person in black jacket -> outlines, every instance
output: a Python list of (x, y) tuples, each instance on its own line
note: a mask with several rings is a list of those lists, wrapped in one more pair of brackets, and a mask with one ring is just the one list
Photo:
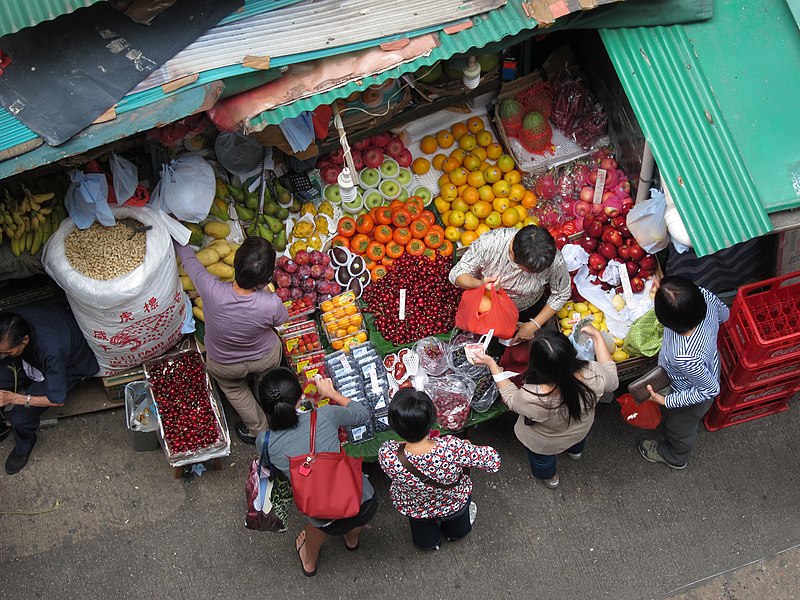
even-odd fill
[(6, 460), (5, 469), (8, 474), (16, 474), (26, 465), (36, 441), (41, 415), (48, 407), (63, 405), (68, 392), (85, 378), (98, 374), (99, 366), (72, 314), (67, 307), (53, 304), (35, 303), (0, 312), (0, 407), (12, 406), (8, 416), (15, 439), (15, 446)]

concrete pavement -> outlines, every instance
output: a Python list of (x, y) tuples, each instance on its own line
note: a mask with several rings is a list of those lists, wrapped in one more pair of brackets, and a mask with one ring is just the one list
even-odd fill
[[(605, 598), (617, 600), (646, 598), (787, 600), (797, 598), (800, 533), (800, 471), (796, 449), (800, 420), (798, 400), (790, 411), (713, 433), (704, 432), (688, 469), (679, 473), (642, 460), (635, 444), (645, 433), (622, 424), (616, 404), (601, 405), (582, 462), (560, 461), (561, 487), (552, 492), (531, 478), (524, 453), (512, 434), (513, 416), (509, 414), (472, 432), (471, 440), (496, 446), (505, 460), (498, 475), (475, 474), (475, 496), (479, 511), (473, 534), (432, 554), (413, 550), (405, 521), (389, 506), (387, 481), (375, 464), (366, 467), (381, 499), (381, 507), (357, 554), (346, 552), (340, 539), (331, 539), (324, 546), (315, 579), (302, 577), (292, 542), (302, 520), (293, 513), (288, 534), (257, 533), (244, 529), (244, 483), (253, 448), (235, 440), (224, 471), (210, 471), (189, 481), (174, 480), (162, 452), (132, 453), (120, 410), (63, 419), (54, 427), (43, 430), (29, 465), (15, 477), (0, 473), (0, 586), (3, 598), (217, 598), (221, 597), (384, 598)], [(11, 450), (10, 438), (0, 444), (1, 459)]]

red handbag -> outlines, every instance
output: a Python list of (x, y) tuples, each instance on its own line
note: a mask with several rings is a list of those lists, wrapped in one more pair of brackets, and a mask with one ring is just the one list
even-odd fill
[[(493, 285), (485, 284), (479, 287), (467, 290), (463, 292), (455, 317), (455, 324), (460, 329), (482, 335), (493, 329), (495, 337), (502, 339), (512, 338), (516, 332), (516, 327), (519, 316), (519, 309), (504, 290), (497, 288)], [(492, 305), (485, 312), (481, 312), (481, 302), (487, 289), (489, 285), (489, 291), (488, 296)]]
[(643, 429), (656, 429), (661, 422), (662, 418), (661, 406), (655, 402), (648, 400), (638, 404), (630, 393), (618, 396), (617, 401), (621, 408), (621, 412), (623, 419), (627, 424)]
[(332, 520), (353, 517), (359, 513), (362, 499), (362, 459), (351, 457), (345, 454), (341, 447), (339, 452), (316, 453), (315, 442), (317, 410), (311, 412), (310, 433), (310, 449), (307, 455), (290, 457), (290, 472), (293, 496), (298, 510), (303, 514), (312, 518)]

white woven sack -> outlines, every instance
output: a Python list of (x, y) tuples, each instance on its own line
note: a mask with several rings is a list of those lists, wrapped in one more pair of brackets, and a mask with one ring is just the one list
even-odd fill
[(64, 291), (80, 328), (98, 360), (101, 376), (139, 366), (145, 361), (163, 354), (179, 340), (186, 309), (170, 235), (160, 218), (148, 207), (131, 208), (122, 206), (112, 209), (116, 220), (129, 217), (153, 228), (146, 232), (146, 253), (143, 263), (131, 272), (117, 278), (105, 281), (91, 279), (74, 269), (66, 258), (64, 240), (76, 228), (71, 219), (66, 219), (45, 245), (42, 262), (46, 271)]

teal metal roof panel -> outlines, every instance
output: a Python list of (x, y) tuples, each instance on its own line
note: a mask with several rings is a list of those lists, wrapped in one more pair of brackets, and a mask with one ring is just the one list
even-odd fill
[(715, 17), (709, 22), (666, 27), (602, 30), (601, 35), (698, 254), (705, 255), (772, 231), (768, 212), (800, 205), (800, 144), (797, 140), (796, 106), (800, 105), (800, 38), (791, 13), (783, 0), (731, 0), (715, 4)]

